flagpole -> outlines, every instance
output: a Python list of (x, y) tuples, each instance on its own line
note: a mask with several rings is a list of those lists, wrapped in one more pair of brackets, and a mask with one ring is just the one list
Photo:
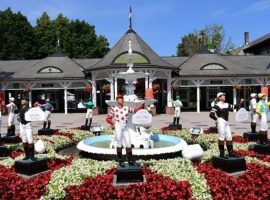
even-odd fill
[(129, 29), (132, 29), (132, 10), (130, 5), (129, 12)]

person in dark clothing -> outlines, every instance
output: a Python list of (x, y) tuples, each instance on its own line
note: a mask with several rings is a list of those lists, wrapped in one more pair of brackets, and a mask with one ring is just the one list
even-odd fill
[(218, 102), (214, 105), (210, 113), (210, 118), (214, 119), (215, 120), (217, 124), (219, 137), (218, 140), (218, 145), (220, 153), (220, 157), (224, 157), (224, 145), (226, 139), (226, 144), (228, 152), (230, 157), (235, 157), (233, 150), (232, 137), (230, 128), (228, 122), (229, 115), (229, 111), (234, 111), (232, 110), (236, 107), (230, 104), (226, 103), (225, 102), (225, 93), (221, 92), (217, 94), (217, 98)]

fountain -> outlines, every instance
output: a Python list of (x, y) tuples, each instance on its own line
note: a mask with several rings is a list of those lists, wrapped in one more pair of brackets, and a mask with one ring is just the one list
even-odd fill
[[(174, 157), (181, 154), (180, 153), (182, 149), (188, 145), (184, 140), (173, 136), (162, 135), (158, 135), (158, 137), (155, 137), (154, 132), (150, 134), (146, 133), (146, 128), (150, 126), (149, 122), (152, 123), (152, 116), (145, 110), (140, 110), (141, 113), (145, 112), (143, 116), (150, 115), (146, 118), (151, 119), (147, 124), (142, 119), (140, 124), (134, 124), (134, 118), (136, 114), (129, 113), (127, 119), (127, 129), (129, 132), (131, 138), (131, 142), (133, 149), (133, 154), (135, 158), (151, 159), (150, 158), (156, 159)], [(78, 143), (77, 148), (81, 151), (82, 155), (93, 158), (99, 160), (108, 160), (116, 158), (115, 147), (116, 149), (116, 144), (114, 135), (102, 135), (100, 136), (95, 136), (82, 141)], [(126, 85), (126, 93), (124, 96), (124, 106), (128, 106), (134, 108), (139, 105), (143, 103), (147, 106), (151, 105), (157, 100), (153, 99), (139, 100), (137, 96), (134, 93), (135, 88), (134, 83), (138, 79), (147, 77), (149, 73), (140, 72), (136, 72), (132, 69), (133, 65), (132, 58), (135, 56), (132, 52), (132, 47), (131, 40), (129, 40), (128, 49), (128, 64), (127, 62), (128, 70), (125, 72), (121, 72), (113, 74), (112, 73), (112, 77), (120, 79), (125, 79)], [(107, 100), (106, 103), (110, 106), (116, 106), (116, 100)]]

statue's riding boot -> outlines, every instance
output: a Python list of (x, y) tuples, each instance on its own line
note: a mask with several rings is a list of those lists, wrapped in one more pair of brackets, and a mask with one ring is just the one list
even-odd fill
[(7, 131), (7, 136), (11, 136), (12, 134), (12, 130), (11, 126), (8, 126)]
[(37, 160), (34, 155), (34, 144), (28, 144), (28, 146), (29, 156), (32, 161), (37, 161)]
[(28, 160), (29, 158), (29, 152), (28, 147), (28, 143), (26, 142), (27, 143), (23, 143), (23, 145), (25, 156), (23, 159), (24, 160)]
[(15, 136), (15, 125), (12, 125), (11, 128), (11, 132), (12, 136)]
[(268, 131), (260, 131), (260, 142), (258, 143), (263, 144), (264, 144), (268, 143), (267, 132)]
[(43, 129), (46, 129), (47, 123), (45, 120), (43, 123)]
[(226, 142), (227, 150), (230, 158), (231, 157), (236, 157), (236, 155), (234, 153), (233, 148), (232, 141), (228, 141)]
[(251, 123), (251, 127), (252, 133), (256, 133), (256, 123), (252, 122)]
[(224, 141), (220, 141), (219, 139), (218, 146), (220, 154), (220, 158), (221, 156), (223, 159), (224, 155)]
[(173, 124), (176, 124), (176, 117), (174, 117)]
[(126, 153), (128, 161), (128, 164), (131, 166), (135, 166), (136, 164), (133, 158), (132, 152), (132, 148), (126, 148)]
[(179, 123), (180, 117), (177, 117), (177, 125), (179, 125)]
[(117, 153), (118, 161), (120, 167), (124, 168), (125, 167), (123, 158), (122, 153), (122, 148), (121, 147), (117, 147), (116, 151), (117, 149)]
[(91, 128), (92, 120), (92, 118), (90, 118), (89, 123), (90, 128)]
[(85, 126), (87, 126), (88, 123), (88, 119), (86, 118), (85, 122)]
[(48, 120), (48, 125), (47, 129), (50, 129), (51, 124), (51, 120)]

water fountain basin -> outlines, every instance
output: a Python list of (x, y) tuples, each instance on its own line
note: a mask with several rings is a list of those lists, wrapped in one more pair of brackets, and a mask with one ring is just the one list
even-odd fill
[[(188, 145), (185, 141), (180, 138), (173, 136), (163, 135), (159, 135), (159, 141), (166, 143), (167, 147), (163, 147), (155, 148), (143, 149), (133, 148), (133, 154), (136, 159), (146, 159), (144, 160), (153, 159), (164, 159), (176, 157), (181, 155), (181, 151)], [(100, 136), (95, 136), (85, 139), (78, 143), (77, 147), (81, 152), (81, 156), (99, 160), (116, 160), (116, 151), (114, 148), (110, 148), (111, 136), (113, 135), (102, 135)], [(125, 151), (122, 152), (125, 154)]]

